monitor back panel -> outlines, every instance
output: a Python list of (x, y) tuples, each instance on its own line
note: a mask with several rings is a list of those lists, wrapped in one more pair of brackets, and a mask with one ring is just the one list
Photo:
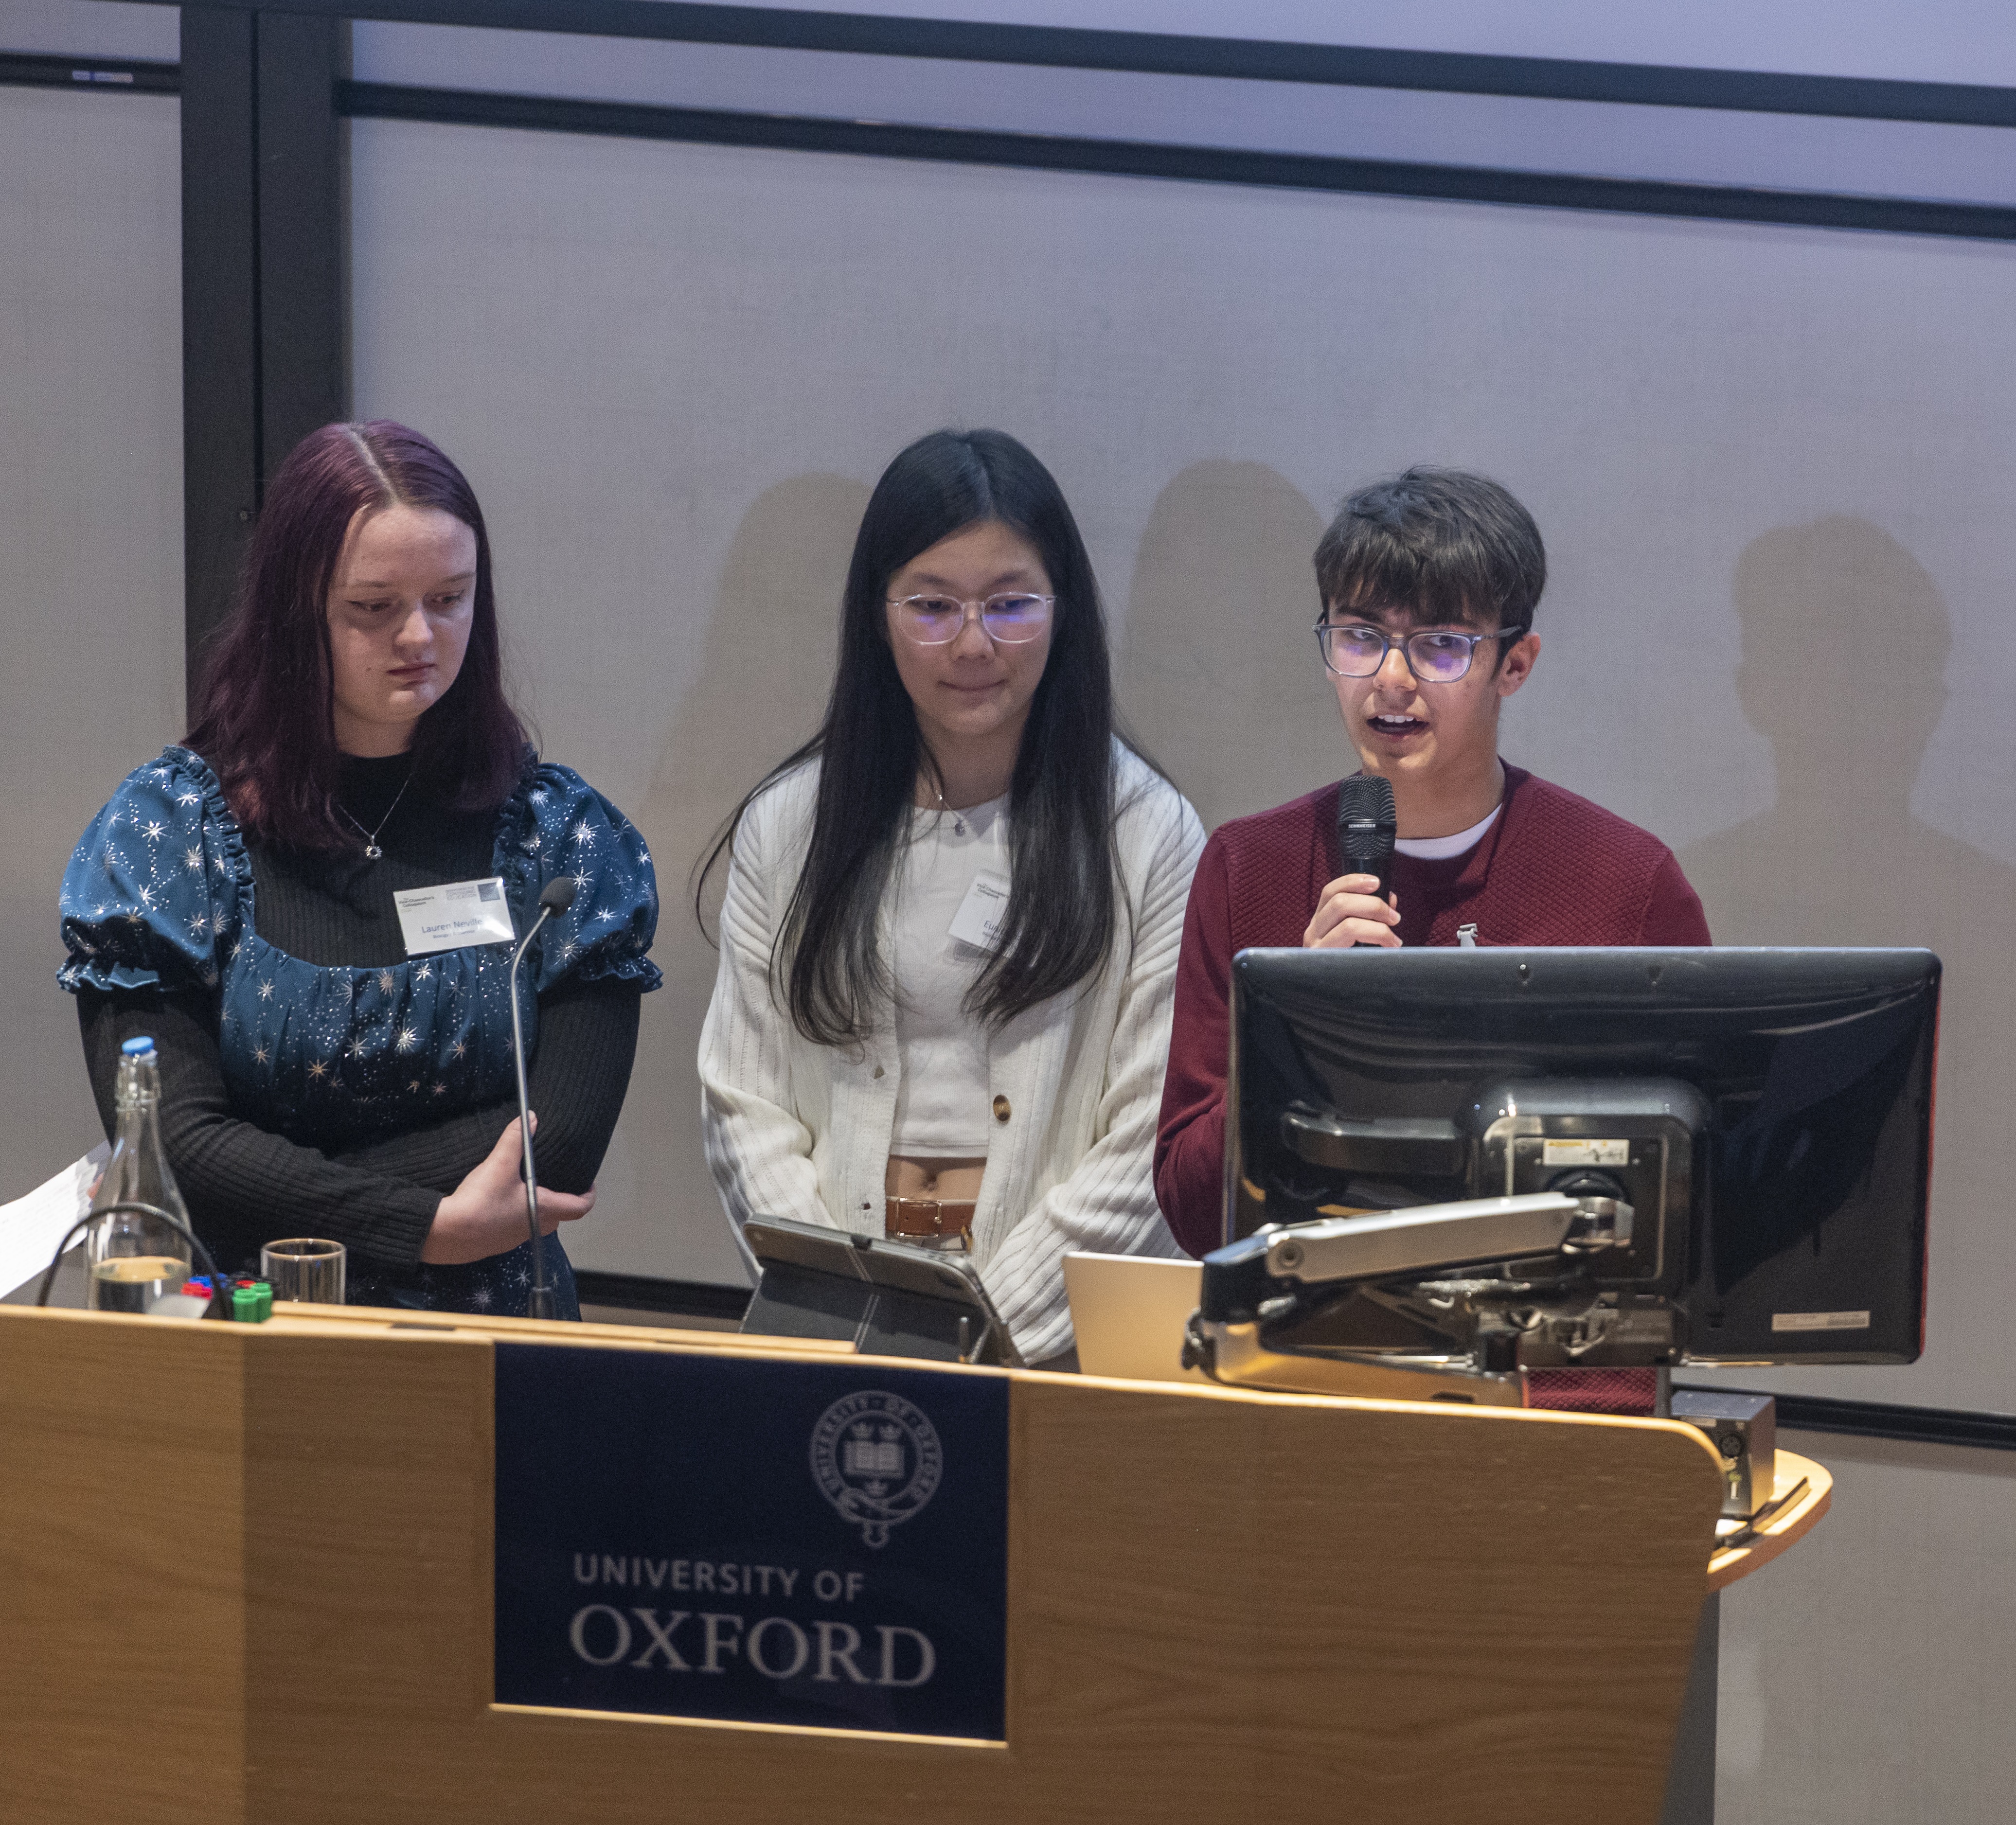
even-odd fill
[[(1686, 1226), (1683, 1301), (1691, 1319), (1687, 1356), (1699, 1361), (1910, 1362), (1921, 1350), (1939, 961), (1916, 949), (1563, 949), (1247, 951), (1236, 959), (1227, 1172), (1227, 1235), (1247, 1235), (1265, 1222), (1304, 1218), (1343, 1193), (1284, 1145), (1280, 1118), (1297, 1102), (1358, 1121), (1449, 1121), (1481, 1086), (1510, 1079), (1677, 1078), (1699, 1089), (1713, 1114), (1706, 1172), (1699, 1174)], [(1396, 1186), (1395, 1202), (1470, 1195), (1467, 1182), (1449, 1176)]]

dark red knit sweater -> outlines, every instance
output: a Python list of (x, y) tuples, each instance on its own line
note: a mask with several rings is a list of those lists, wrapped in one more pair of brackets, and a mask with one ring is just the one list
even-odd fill
[[(1441, 862), (1395, 856), (1392, 871), (1404, 945), (1454, 945), (1460, 925), (1475, 923), (1478, 945), (1706, 945), (1710, 940), (1702, 906), (1671, 852), (1656, 837), (1587, 801), (1507, 764), (1501, 813), (1482, 840), (1467, 855)], [(1155, 1183), (1160, 1205), (1179, 1243), (1200, 1257), (1222, 1242), (1224, 1100), (1228, 1062), (1229, 973), (1233, 956), (1247, 947), (1298, 947), (1325, 886), (1341, 873), (1336, 837), (1337, 786), (1332, 785), (1280, 808), (1221, 826), (1204, 847), (1189, 899), (1177, 978), (1172, 1039), (1155, 1156)]]

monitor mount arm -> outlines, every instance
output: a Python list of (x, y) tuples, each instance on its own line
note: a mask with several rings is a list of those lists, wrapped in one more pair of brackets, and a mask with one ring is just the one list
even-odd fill
[[(1232, 1385), (1409, 1400), (1438, 1399), (1503, 1406), (1524, 1405), (1523, 1375), (1518, 1366), (1521, 1336), (1544, 1330), (1555, 1346), (1575, 1355), (1578, 1334), (1608, 1334), (1604, 1309), (1587, 1287), (1589, 1264), (1597, 1256), (1631, 1245), (1633, 1206), (1614, 1197), (1551, 1193), (1485, 1198), (1267, 1227), (1205, 1258), (1201, 1307), (1190, 1320), (1183, 1359)], [(1287, 1334), (1347, 1296), (1358, 1292), (1449, 1338), (1449, 1350), (1435, 1354), (1298, 1346)], [(1403, 1145), (1428, 1141), (1426, 1134), (1399, 1138)]]

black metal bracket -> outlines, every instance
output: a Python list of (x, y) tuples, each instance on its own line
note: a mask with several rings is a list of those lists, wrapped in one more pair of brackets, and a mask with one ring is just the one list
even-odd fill
[(182, 106), (186, 679), (193, 700), (205, 643), (229, 611), (244, 545), (267, 480), (302, 435), (347, 413), (342, 186), (334, 87), (347, 70), (347, 27), (335, 19), (218, 5), (182, 8)]

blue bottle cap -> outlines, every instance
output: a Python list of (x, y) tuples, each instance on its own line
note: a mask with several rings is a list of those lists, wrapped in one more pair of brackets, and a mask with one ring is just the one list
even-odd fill
[(141, 1036), (128, 1039), (121, 1046), (122, 1054), (128, 1056), (136, 1056), (152, 1052), (156, 1049), (152, 1037)]

